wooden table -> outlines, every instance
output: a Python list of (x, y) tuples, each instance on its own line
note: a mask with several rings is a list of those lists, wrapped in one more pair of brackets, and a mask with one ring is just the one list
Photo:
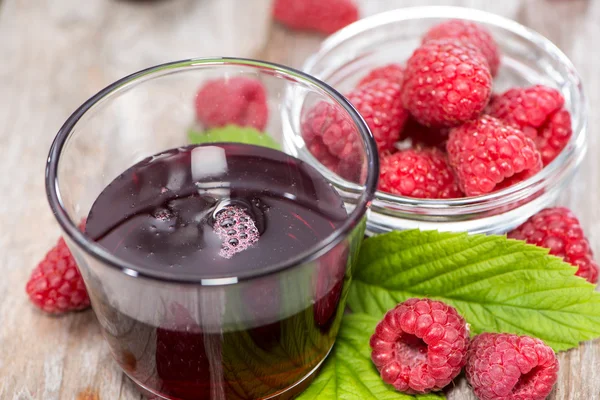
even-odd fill
[[(141, 397), (112, 360), (93, 313), (89, 311), (61, 317), (49, 317), (37, 312), (28, 302), (23, 288), (31, 270), (57, 239), (59, 230), (47, 204), (44, 188), (44, 163), (50, 143), (61, 124), (75, 108), (91, 95), (117, 78), (146, 66), (166, 61), (197, 56), (230, 55), (261, 58), (299, 67), (307, 55), (318, 47), (321, 37), (290, 32), (271, 22), (267, 13), (269, 0), (169, 0), (152, 2), (103, 0), (0, 0), (0, 188), (0, 217), (3, 227), (0, 237), (0, 399), (93, 399), (97, 400), (136, 399)], [(552, 40), (572, 59), (582, 76), (591, 107), (589, 122), (589, 152), (579, 174), (560, 201), (579, 215), (596, 253), (600, 254), (600, 139), (600, 57), (597, 52), (600, 35), (600, 0), (500, 0), (429, 1), (429, 3), (462, 5), (485, 9), (514, 19), (542, 33)], [(551, 399), (586, 400), (600, 399), (600, 340), (560, 355), (561, 369), (559, 383)], [(422, 4), (417, 0), (361, 0), (362, 15), (400, 7)], [(451, 393), (450, 399), (475, 399), (462, 381)]]

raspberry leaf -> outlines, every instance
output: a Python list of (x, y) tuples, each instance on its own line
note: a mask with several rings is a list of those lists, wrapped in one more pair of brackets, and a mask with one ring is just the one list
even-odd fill
[(328, 400), (332, 399), (357, 400), (439, 400), (446, 399), (443, 394), (413, 395), (408, 395), (398, 392), (391, 386), (385, 384), (382, 380), (370, 357), (371, 351), (369, 344), (369, 340), (379, 320), (371, 315), (356, 313), (344, 317), (335, 346), (314, 382), (296, 399), (301, 400)]
[(355, 312), (366, 313), (379, 319), (388, 310), (410, 297), (426, 297), (442, 301), (455, 307), (465, 318), (470, 325), (472, 335), (484, 332), (503, 332), (533, 336), (542, 339), (557, 352), (577, 347), (579, 342), (600, 337), (600, 293), (594, 292), (594, 286), (583, 279), (575, 276), (576, 268), (556, 257), (548, 255), (548, 250), (497, 235), (469, 235), (465, 233), (445, 233), (413, 230), (390, 233), (367, 239), (363, 243), (348, 300), (349, 307)]
[(235, 142), (266, 147), (271, 148), (276, 150), (280, 150), (280, 146), (272, 137), (253, 128), (249, 127), (242, 127), (235, 125), (228, 125), (223, 127), (215, 128), (202, 132), (192, 129), (188, 133), (188, 139), (191, 144), (198, 144), (224, 142)]

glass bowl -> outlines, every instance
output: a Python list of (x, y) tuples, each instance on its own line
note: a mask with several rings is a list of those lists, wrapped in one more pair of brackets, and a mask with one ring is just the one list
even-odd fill
[[(537, 33), (511, 20), (486, 12), (465, 8), (433, 6), (399, 9), (371, 16), (348, 26), (325, 40), (318, 51), (307, 60), (303, 67), (304, 71), (330, 84), (343, 93), (348, 93), (371, 68), (394, 62), (404, 63), (420, 43), (422, 36), (431, 26), (449, 19), (469, 20), (482, 25), (491, 31), (502, 53), (501, 67), (494, 83), (494, 92), (502, 92), (512, 87), (542, 84), (558, 89), (565, 98), (565, 106), (572, 115), (573, 134), (571, 140), (554, 161), (533, 177), (514, 186), (482, 196), (445, 200), (412, 198), (377, 192), (369, 216), (367, 229), (370, 234), (415, 228), (448, 231), (468, 231), (474, 233), (504, 233), (515, 227), (540, 210), (554, 203), (574, 175), (586, 151), (586, 130), (587, 108), (580, 78), (570, 60), (549, 40)], [(339, 188), (353, 188), (351, 183), (341, 181), (331, 174), (331, 178)]]

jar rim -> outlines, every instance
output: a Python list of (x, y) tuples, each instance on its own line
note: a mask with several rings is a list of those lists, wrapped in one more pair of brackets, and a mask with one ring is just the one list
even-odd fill
[[(222, 286), (277, 273), (287, 269), (313, 261), (329, 251), (347, 237), (362, 221), (373, 199), (377, 184), (379, 166), (375, 141), (366, 123), (354, 107), (337, 91), (329, 85), (305, 73), (283, 65), (250, 59), (221, 57), (217, 58), (199, 58), (165, 63), (141, 70), (120, 79), (100, 91), (85, 102), (70, 116), (59, 130), (51, 146), (47, 160), (45, 181), (48, 201), (55, 217), (68, 238), (89, 255), (106, 265), (117, 269), (130, 276), (184, 284), (197, 284), (205, 286)], [(364, 146), (368, 166), (364, 184), (359, 191), (355, 191), (356, 204), (344, 222), (326, 238), (304, 251), (280, 263), (230, 276), (183, 277), (167, 271), (156, 271), (127, 261), (113, 254), (92, 240), (79, 230), (76, 222), (72, 220), (63, 204), (58, 175), (58, 167), (64, 147), (81, 118), (103, 101), (116, 97), (123, 91), (141, 84), (150, 79), (193, 69), (212, 68), (221, 65), (237, 65), (275, 73), (279, 76), (291, 81), (300, 81), (326, 94), (347, 112), (356, 126)]]

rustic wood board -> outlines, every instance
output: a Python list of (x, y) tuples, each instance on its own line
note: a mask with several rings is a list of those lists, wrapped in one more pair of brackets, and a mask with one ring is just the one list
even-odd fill
[[(0, 178), (0, 219), (4, 225), (0, 240), (0, 399), (96, 399), (141, 399), (140, 395), (113, 362), (91, 311), (55, 318), (42, 315), (30, 306), (24, 293), (24, 285), (31, 269), (55, 242), (60, 232), (46, 204), (43, 179), (44, 163), (51, 140), (66, 117), (88, 97), (117, 78), (146, 66), (166, 61), (196, 56), (231, 55), (261, 58), (299, 67), (305, 58), (318, 47), (321, 36), (292, 33), (269, 21), (268, 14), (269, 0), (169, 0), (149, 2), (127, 2), (112, 0), (0, 0), (0, 127), (1, 169), (5, 173)], [(595, 112), (600, 106), (600, 57), (594, 52), (600, 32), (600, 0), (498, 0), (449, 1), (431, 1), (427, 4), (463, 5), (488, 10), (517, 20), (549, 37), (572, 59), (582, 76), (592, 112), (589, 119), (589, 153), (579, 174), (561, 200), (580, 216), (596, 253), (600, 255), (600, 156), (600, 115)], [(587, 400), (600, 399), (600, 340), (560, 355), (561, 371), (559, 383), (550, 399)], [(422, 4), (417, 0), (361, 0), (361, 8), (364, 16), (395, 8)], [(450, 399), (475, 399), (462, 380), (450, 394)]]

